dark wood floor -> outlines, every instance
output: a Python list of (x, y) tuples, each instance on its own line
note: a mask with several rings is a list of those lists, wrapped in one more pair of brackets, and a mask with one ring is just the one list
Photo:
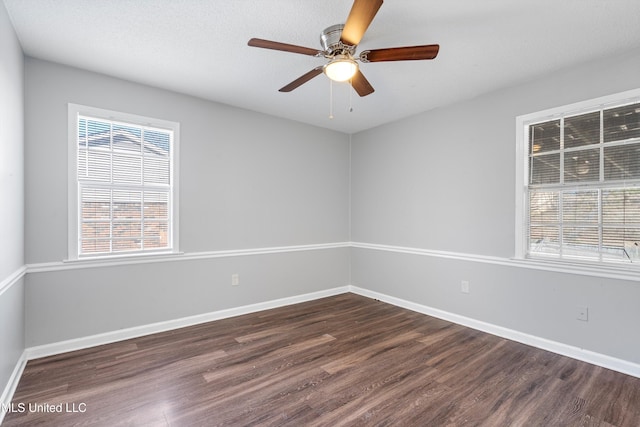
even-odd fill
[(32, 361), (28, 363), (13, 399), (15, 412), (6, 414), (4, 426), (215, 426), (286, 426), (390, 426), (640, 426), (640, 379), (520, 344), (353, 294), (346, 294), (310, 302), (228, 319)]

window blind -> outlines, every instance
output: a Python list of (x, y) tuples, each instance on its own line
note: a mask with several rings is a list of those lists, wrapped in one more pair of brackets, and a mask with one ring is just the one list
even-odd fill
[(528, 156), (527, 219), (528, 255), (605, 262), (640, 263), (640, 102), (572, 114), (562, 115), (527, 125)]
[(152, 252), (171, 248), (171, 204), (172, 200), (171, 157), (173, 131), (129, 124), (80, 115), (77, 124), (77, 169), (79, 212), (78, 252), (80, 256), (134, 252)]

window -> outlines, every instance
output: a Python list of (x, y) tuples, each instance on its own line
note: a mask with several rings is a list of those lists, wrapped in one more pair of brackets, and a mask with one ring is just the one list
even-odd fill
[(598, 100), (520, 117), (518, 121), (520, 168), (518, 198), (522, 211), (518, 220), (519, 249), (522, 257), (554, 259), (589, 262), (627, 264), (640, 263), (640, 91), (633, 91)]
[(69, 156), (69, 200), (70, 204), (69, 227), (70, 232), (69, 259), (109, 256), (170, 252), (177, 252), (177, 199), (176, 170), (179, 127), (177, 123), (69, 104), (69, 133), (70, 137)]

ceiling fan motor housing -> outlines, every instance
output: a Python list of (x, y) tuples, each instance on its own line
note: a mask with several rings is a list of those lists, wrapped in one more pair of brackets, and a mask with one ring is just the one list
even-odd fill
[(320, 36), (320, 43), (327, 57), (332, 57), (337, 54), (353, 54), (355, 47), (343, 44), (340, 40), (344, 26), (344, 24), (336, 24), (323, 30)]

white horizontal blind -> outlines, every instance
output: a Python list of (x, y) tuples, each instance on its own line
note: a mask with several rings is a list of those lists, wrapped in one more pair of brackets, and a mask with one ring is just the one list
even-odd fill
[(547, 257), (602, 262), (635, 263), (640, 261), (640, 102), (636, 101), (622, 105), (611, 105), (568, 115), (560, 115), (526, 125), (528, 170), (527, 197), (528, 216), (526, 221), (527, 255), (534, 257)]
[(79, 220), (78, 225), (78, 256), (92, 256), (133, 252), (150, 252), (168, 250), (172, 245), (171, 208), (172, 198), (172, 173), (171, 154), (173, 143), (173, 131), (142, 126), (79, 115), (77, 122), (77, 167)]

